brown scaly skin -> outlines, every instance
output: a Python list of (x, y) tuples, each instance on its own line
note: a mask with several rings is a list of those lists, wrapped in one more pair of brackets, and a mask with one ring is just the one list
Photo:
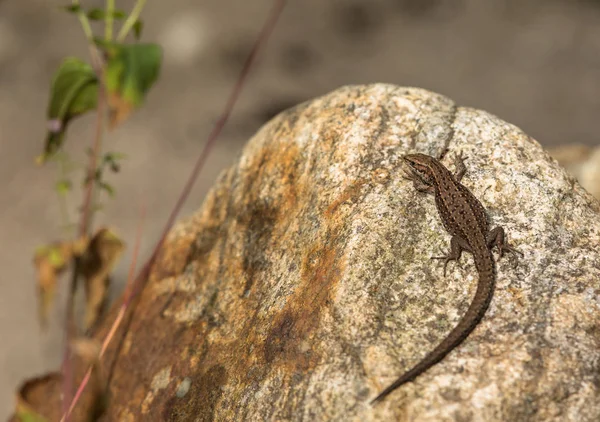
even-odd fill
[(444, 259), (444, 276), (448, 262), (460, 259), (463, 250), (473, 253), (475, 266), (479, 274), (479, 280), (476, 293), (466, 313), (459, 323), (441, 343), (421, 360), (416, 366), (406, 372), (376, 397), (371, 403), (379, 402), (394, 390), (404, 384), (411, 381), (437, 363), (462, 342), (473, 330), (483, 317), (492, 299), (495, 281), (495, 269), (491, 249), (497, 245), (500, 258), (504, 252), (520, 253), (504, 242), (505, 234), (502, 226), (490, 230), (484, 207), (474, 195), (460, 182), (466, 171), (462, 157), (456, 157), (456, 171), (454, 175), (436, 158), (422, 154), (410, 154), (403, 157), (410, 171), (406, 179), (412, 180), (416, 189), (420, 192), (434, 194), (438, 212), (445, 228), (452, 236), (450, 245), (452, 251), (446, 256), (433, 259)]

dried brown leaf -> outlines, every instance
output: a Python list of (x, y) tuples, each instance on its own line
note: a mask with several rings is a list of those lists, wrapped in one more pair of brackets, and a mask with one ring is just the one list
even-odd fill
[(47, 318), (50, 307), (54, 300), (58, 276), (64, 272), (72, 258), (73, 250), (70, 242), (57, 242), (52, 244), (43, 246), (38, 248), (35, 253), (34, 262), (37, 272), (38, 298), (38, 312), (40, 323), (44, 327), (47, 323)]
[(71, 348), (75, 354), (81, 357), (85, 363), (93, 365), (98, 365), (99, 359), (101, 348), (101, 343), (97, 340), (85, 337), (80, 337), (71, 341)]
[(109, 127), (111, 130), (115, 128), (129, 117), (134, 110), (134, 106), (126, 101), (118, 95), (114, 94), (109, 94), (108, 99), (110, 107), (111, 107), (109, 119)]
[(59, 398), (52, 392), (60, 388), (61, 375), (58, 373), (51, 373), (46, 375), (28, 380), (23, 383), (17, 392), (16, 397), (16, 401), (15, 414), (12, 420), (32, 422), (43, 422), (47, 421), (49, 416), (48, 409), (59, 408)]
[(125, 246), (123, 241), (107, 228), (101, 228), (94, 236), (89, 243), (87, 250), (81, 257), (81, 273), (85, 279), (86, 301), (86, 308), (84, 322), (84, 330), (90, 330), (99, 318), (106, 306), (110, 281), (110, 274), (121, 255)]

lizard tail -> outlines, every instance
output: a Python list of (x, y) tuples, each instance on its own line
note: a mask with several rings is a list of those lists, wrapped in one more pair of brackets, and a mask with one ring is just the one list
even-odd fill
[(371, 403), (373, 405), (381, 401), (394, 390), (404, 384), (411, 381), (444, 358), (447, 354), (462, 342), (474, 329), (483, 317), (491, 301), (494, 288), (494, 278), (493, 261), (490, 255), (489, 261), (482, 265), (485, 268), (478, 268), (479, 272), (479, 280), (476, 293), (467, 311), (456, 327), (452, 330), (436, 348), (428, 354), (416, 365), (411, 369), (406, 372), (393, 383), (380, 393)]

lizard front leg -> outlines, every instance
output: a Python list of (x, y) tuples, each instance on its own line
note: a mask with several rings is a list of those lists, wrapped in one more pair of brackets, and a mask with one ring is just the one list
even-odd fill
[(444, 277), (446, 276), (446, 272), (447, 264), (451, 261), (458, 261), (461, 256), (463, 251), (471, 252), (471, 249), (467, 241), (459, 236), (455, 235), (451, 238), (450, 247), (450, 253), (445, 256), (435, 257), (431, 257), (431, 259), (439, 259), (444, 260)]
[(424, 181), (416, 174), (408, 172), (404, 172), (403, 177), (406, 180), (412, 181), (414, 187), (418, 192), (430, 194), (434, 194), (435, 190), (434, 186)]

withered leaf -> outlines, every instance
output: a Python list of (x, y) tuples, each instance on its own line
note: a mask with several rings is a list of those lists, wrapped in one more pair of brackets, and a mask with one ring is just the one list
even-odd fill
[(96, 365), (99, 363), (99, 357), (101, 349), (101, 345), (99, 341), (91, 338), (83, 337), (79, 337), (72, 340), (71, 343), (71, 348), (78, 356), (82, 357), (83, 361), (87, 363), (87, 364)]
[(56, 242), (36, 248), (34, 262), (37, 272), (38, 302), (38, 312), (40, 323), (44, 327), (47, 323), (47, 318), (50, 307), (54, 300), (58, 276), (65, 271), (74, 255), (80, 253), (86, 242), (84, 238), (79, 240), (64, 242)]
[(51, 373), (46, 375), (28, 380), (23, 383), (17, 392), (15, 414), (12, 420), (27, 422), (44, 422), (52, 419), (52, 416), (58, 416), (49, 414), (49, 409), (60, 409), (59, 394), (54, 394), (60, 391), (61, 373)]
[(106, 306), (110, 281), (110, 274), (124, 249), (125, 245), (113, 232), (106, 228), (101, 228), (90, 241), (87, 249), (81, 257), (81, 274), (85, 278), (86, 301), (86, 305), (84, 321), (84, 329), (87, 331), (91, 329), (98, 319)]

